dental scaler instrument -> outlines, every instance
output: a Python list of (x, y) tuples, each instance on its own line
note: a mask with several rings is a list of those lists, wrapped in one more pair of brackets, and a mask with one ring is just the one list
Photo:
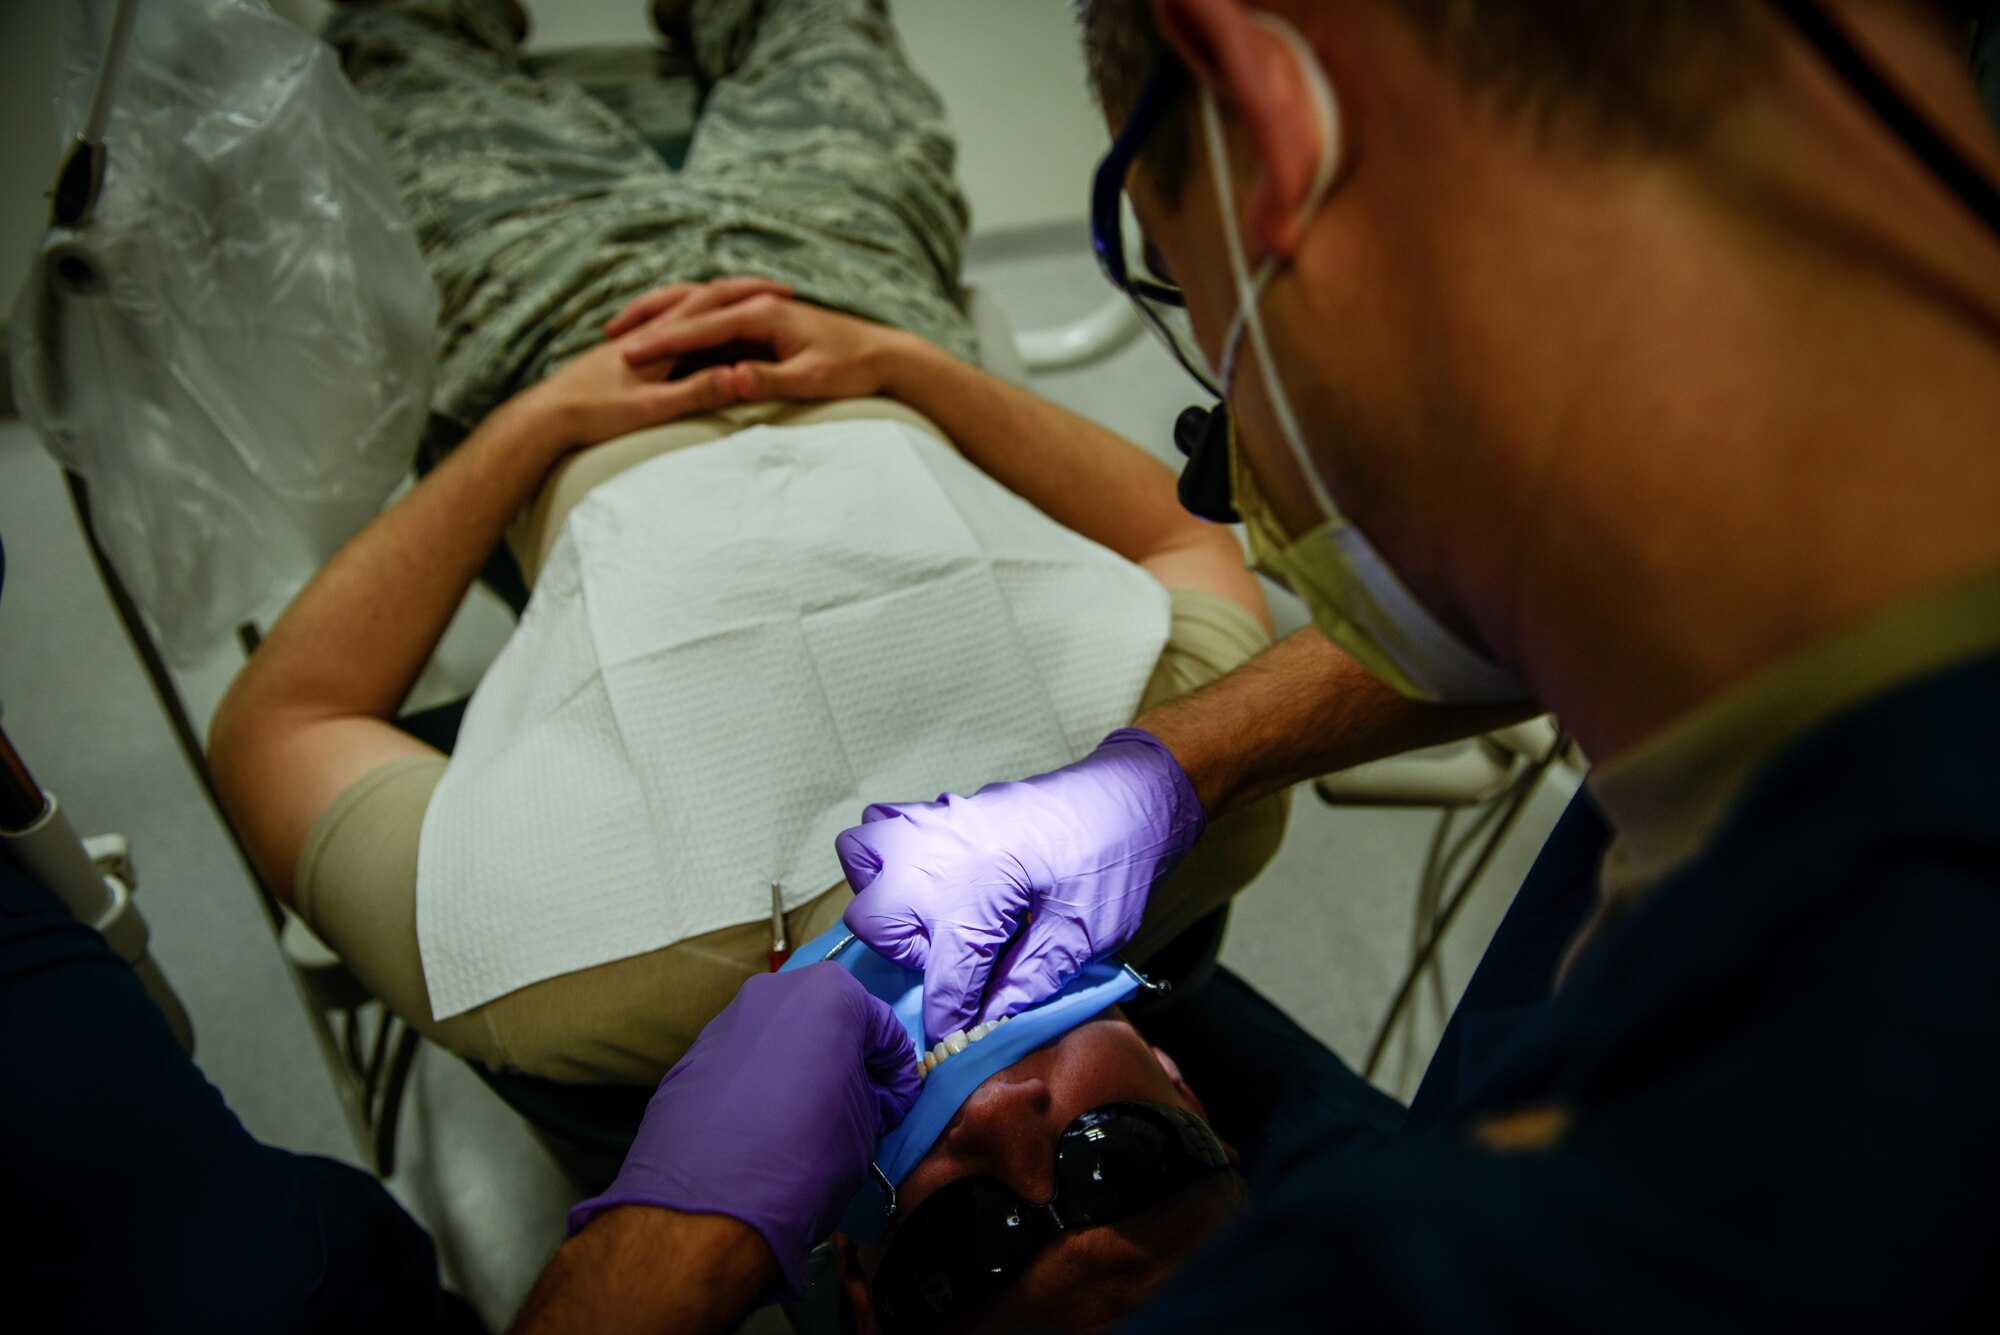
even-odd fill
[(768, 954), (769, 970), (776, 973), (791, 957), (792, 951), (788, 944), (787, 932), (784, 918), (780, 883), (774, 882), (770, 885), (771, 901), (772, 946)]

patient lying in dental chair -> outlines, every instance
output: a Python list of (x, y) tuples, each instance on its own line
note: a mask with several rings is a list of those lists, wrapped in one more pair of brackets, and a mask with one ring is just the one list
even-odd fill
[[(216, 715), (211, 758), (231, 816), (271, 883), (391, 1008), (443, 1046), (491, 1066), (576, 1082), (655, 1081), (771, 950), (770, 883), (781, 883), (789, 940), (810, 939), (847, 903), (830, 837), (859, 815), (860, 792), (922, 798), (1067, 762), (1132, 715), (1218, 678), (1269, 643), (1267, 612), (1232, 537), (1179, 511), (1170, 474), (1133, 446), (973, 368), (955, 268), (963, 217), (937, 108), (871, 0), (694, 4), (694, 46), (719, 65), (682, 174), (644, 166), (580, 92), (521, 74), (504, 10), (486, 0), (413, 0), (344, 10), (332, 27), (399, 165), (445, 297), (443, 416), (503, 392), (465, 443), (323, 571), (268, 636)], [(473, 575), (503, 532), (537, 591), (519, 630), (472, 705), (455, 766), (390, 723)], [(1140, 958), (1235, 893), (1275, 850), (1283, 808), (1274, 802), (1222, 823), (1163, 891), (1132, 953)], [(450, 371), (470, 310), (511, 328), (511, 371), (466, 384)], [(674, 639), (740, 640), (711, 630), (739, 604), (798, 625), (739, 653), (693, 658)], [(608, 316), (592, 295), (619, 276), (662, 278), (653, 249), (695, 274), (775, 256), (767, 271), (630, 292)], [(750, 849), (714, 833), (719, 789), (746, 794), (727, 817), (791, 829), (790, 847)], [(866, 652), (879, 623), (820, 612), (879, 604), (906, 608), (894, 654)], [(586, 681), (605, 693), (616, 734), (575, 719)], [(514, 307), (530, 292), (543, 312), (531, 333)], [(508, 765), (532, 769), (530, 795), (501, 780)], [(749, 345), (764, 357), (687, 370)], [(781, 280), (819, 281), (811, 306)], [(928, 538), (950, 506), (961, 522)], [(549, 350), (591, 344), (559, 365)], [(533, 957), (491, 968), (505, 948)], [(452, 821), (435, 809), (458, 789)]]
[[(1132, 716), (1226, 674), (1271, 643), (1268, 613), (1232, 536), (1179, 510), (1171, 474), (1135, 447), (976, 368), (956, 270), (964, 222), (939, 111), (872, 0), (695, 3), (688, 21), (710, 87), (686, 167), (674, 174), (580, 91), (524, 73), (507, 7), (489, 0), (392, 0), (344, 10), (330, 30), (388, 142), (444, 299), (431, 472), (346, 547), (298, 597), (231, 688), (211, 727), (211, 761), (227, 810), (265, 878), (380, 999), (437, 1044), (488, 1066), (572, 1082), (654, 1083), (750, 976), (771, 967), (770, 882), (780, 883), (788, 942), (809, 941), (836, 923), (847, 901), (830, 836), (859, 816), (860, 794), (922, 798), (1061, 765)], [(1176, 1071), (1112, 1009), (981, 1082), (903, 1183), (905, 1217), (955, 1178), (989, 1177), (1039, 1201), (1060, 1134), (1094, 1107), (1130, 1101), (1200, 1111)], [(1116, 1228), (1067, 1235), (1009, 1287), (1008, 1303), (1065, 1294), (1067, 1318), (1106, 1321), (1243, 1197), (1233, 1172), (1195, 1172)], [(472, 703), (452, 759), (396, 728), (396, 712), (489, 552), (504, 539), (535, 590), (519, 628)], [(1279, 797), (1225, 818), (1159, 890), (1127, 958), (1143, 960), (1241, 889), (1274, 854), (1285, 820)], [(864, 1288), (877, 1254), (850, 1247), (848, 1280)]]
[[(860, 792), (926, 797), (1064, 764), (1132, 715), (1218, 678), (1270, 645), (1268, 614), (1231, 535), (1181, 514), (1171, 475), (1130, 444), (979, 371), (957, 273), (964, 221), (939, 108), (871, 0), (714, 1), (687, 14), (709, 89), (686, 166), (675, 173), (581, 90), (525, 74), (508, 8), (482, 0), (390, 0), (340, 11), (330, 31), (387, 142), (443, 298), (431, 471), (300, 593), (218, 708), (209, 749), (227, 810), (269, 882), (399, 1016), (455, 1054), (553, 1080), (653, 1083), (750, 976), (771, 966), (770, 882), (780, 882), (787, 939), (806, 942), (837, 922), (847, 900), (831, 835), (859, 815)], [(904, 1183), (905, 1211), (965, 1172), (1033, 1191), (1065, 1126), (1104, 1102), (1201, 1107), (1116, 1011), (1107, 1011), (982, 1082)], [(403, 699), (493, 546), (505, 540), (535, 590), (521, 625), (473, 701), (451, 759), (393, 725)], [(1243, 1194), (1233, 1174), (1200, 1173), (1122, 1228), (1048, 1248), (1046, 1278), (1103, 1270), (1105, 1303), (1152, 1278)], [(1277, 798), (1222, 820), (1160, 890), (1128, 957), (1143, 958), (1236, 893), (1276, 851), (1285, 811)], [(1131, 1251), (1147, 1228), (1169, 1241)]]

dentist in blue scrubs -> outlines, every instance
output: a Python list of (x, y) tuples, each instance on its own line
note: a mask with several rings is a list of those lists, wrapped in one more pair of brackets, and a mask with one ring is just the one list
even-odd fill
[[(1222, 811), (1321, 772), (1548, 709), (1595, 764), (1493, 940), (1400, 1127), (1295, 1155), (1251, 1211), (1130, 1324), (1133, 1329), (2000, 1329), (2000, 448), (2000, 148), (1966, 72), (1967, 14), (1934, 0), (1621, 0), (1085, 0), (1092, 74), (1117, 137), (1094, 198), (1099, 256), (1218, 406), (1185, 422), (1190, 506), (1247, 525), (1252, 560), (1302, 596), (1314, 624), (1208, 690), (1155, 712), (1066, 770), (937, 802), (873, 806), (839, 846), (857, 893), (847, 923), (874, 949), (925, 973), (927, 1030), (940, 1033), (1023, 1007), (1132, 934), (1152, 884)], [(852, 1107), (897, 1117), (895, 1068), (858, 1001), (850, 1053), (820, 1077)], [(777, 349), (753, 383), (798, 396), (829, 353), (760, 311), (729, 324)], [(823, 1216), (864, 1171), (854, 1152), (783, 1208)], [(613, 1272), (596, 1222), (572, 1239), (571, 1288)], [(1129, 197), (1146, 244), (1129, 254), (1117, 221)], [(680, 1101), (680, 1118), (723, 1115), (718, 1095)], [(547, 1313), (563, 1310), (560, 1255)]]

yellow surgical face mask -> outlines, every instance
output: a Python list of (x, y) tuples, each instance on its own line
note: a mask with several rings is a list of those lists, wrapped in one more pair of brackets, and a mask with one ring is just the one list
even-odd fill
[[(1316, 627), (1381, 680), (1407, 696), (1445, 703), (1511, 703), (1529, 699), (1529, 692), (1512, 674), (1459, 641), (1413, 596), (1360, 530), (1340, 513), (1314, 467), (1274, 362), (1259, 311), (1260, 299), (1277, 271), (1277, 261), (1268, 259), (1252, 277), (1237, 227), (1230, 170), (1220, 118), (1212, 96), (1204, 87), (1200, 102), (1224, 238), (1239, 305), (1224, 342), (1219, 379), (1228, 393), (1245, 340), (1254, 348), (1273, 417), (1325, 520), (1296, 540), (1288, 537), (1257, 490), (1236, 436), (1235, 414), (1231, 413), (1229, 451), (1234, 503), (1248, 530), (1252, 565), (1288, 585), (1307, 606)], [(1341, 127), (1332, 88), (1305, 39), (1276, 15), (1260, 14), (1256, 19), (1288, 46), (1314, 101), (1322, 133), (1321, 157), (1299, 217), (1302, 226), (1329, 192), (1339, 162)]]
[(1359, 530), (1337, 515), (1296, 540), (1288, 537), (1258, 490), (1240, 447), (1231, 416), (1229, 449), (1233, 502), (1246, 527), (1252, 567), (1289, 587), (1303, 601), (1317, 628), (1377, 678), (1406, 696), (1438, 702), (1471, 703), (1513, 702), (1526, 698), (1526, 691), (1513, 676), (1463, 646), (1433, 620), (1382, 561)]

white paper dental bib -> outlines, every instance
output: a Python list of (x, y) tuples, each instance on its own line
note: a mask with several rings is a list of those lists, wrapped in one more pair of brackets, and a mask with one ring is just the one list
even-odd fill
[(921, 800), (1067, 764), (1131, 718), (1167, 636), (1169, 596), (1135, 565), (1057, 525), (928, 435), (895, 422), (863, 421), (753, 430), (658, 457), (600, 485), (571, 511), (519, 626), (473, 696), (451, 761), (427, 809), (419, 850), (417, 930), (433, 1013), (440, 1020), (546, 978), (647, 952), (720, 927), (768, 918), (773, 881), (792, 909), (841, 879), (832, 841), (872, 801)]

